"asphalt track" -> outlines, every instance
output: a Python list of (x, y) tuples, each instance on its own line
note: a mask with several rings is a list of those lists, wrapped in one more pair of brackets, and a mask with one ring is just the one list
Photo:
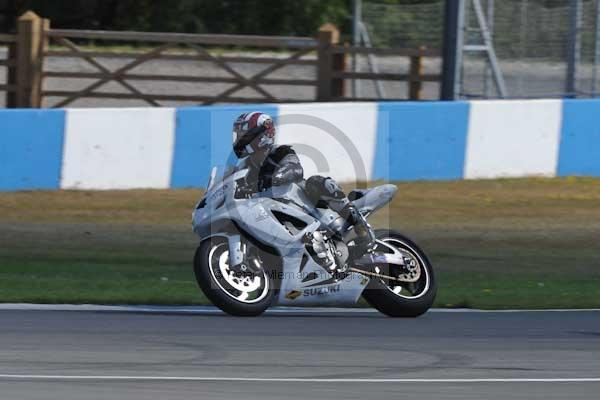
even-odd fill
[(18, 307), (0, 307), (0, 399), (185, 399), (196, 398), (237, 399), (326, 398), (377, 399), (382, 398), (465, 399), (596, 399), (600, 390), (600, 311), (548, 312), (431, 312), (418, 319), (391, 319), (370, 311), (345, 312), (333, 311), (275, 311), (258, 318), (231, 318), (211, 309), (127, 308), (71, 308), (78, 311), (54, 311), (36, 307)]

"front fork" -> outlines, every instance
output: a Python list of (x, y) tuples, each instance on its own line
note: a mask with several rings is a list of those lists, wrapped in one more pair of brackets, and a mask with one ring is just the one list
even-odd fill
[(241, 236), (239, 235), (232, 235), (228, 236), (229, 254), (229, 265), (233, 267), (242, 264), (246, 261), (246, 244), (242, 242)]
[(248, 245), (240, 234), (228, 236), (229, 254), (229, 262), (230, 268), (241, 273), (245, 273), (248, 271), (255, 273), (260, 270), (260, 261), (256, 256), (250, 257), (248, 256), (249, 252)]

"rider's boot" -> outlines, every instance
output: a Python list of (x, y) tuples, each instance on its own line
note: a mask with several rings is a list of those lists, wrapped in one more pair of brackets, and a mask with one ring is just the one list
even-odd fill
[(349, 242), (350, 257), (355, 259), (372, 250), (375, 246), (375, 236), (373, 230), (366, 220), (352, 203), (349, 203), (340, 213), (341, 216), (346, 219), (346, 221), (349, 226), (353, 226), (354, 236), (355, 236), (353, 240)]

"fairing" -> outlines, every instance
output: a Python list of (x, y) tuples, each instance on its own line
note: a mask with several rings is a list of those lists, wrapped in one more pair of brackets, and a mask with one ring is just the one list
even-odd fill
[[(204, 199), (194, 209), (192, 222), (194, 231), (203, 240), (212, 236), (228, 237), (239, 234), (230, 228), (236, 226), (258, 241), (276, 250), (282, 261), (282, 268), (277, 277), (281, 282), (277, 302), (282, 305), (298, 306), (315, 305), (350, 305), (356, 303), (370, 279), (358, 273), (351, 273), (343, 280), (335, 280), (331, 273), (313, 259), (303, 241), (304, 235), (326, 226), (339, 216), (333, 211), (314, 208), (307, 199), (302, 187), (296, 184), (275, 187), (268, 191), (255, 194), (250, 198), (235, 198), (236, 190), (239, 180), (246, 176), (248, 170), (228, 167), (214, 167)], [(368, 215), (380, 208), (391, 200), (396, 191), (395, 185), (384, 185), (365, 190), (355, 203), (362, 213)], [(297, 222), (294, 224), (281, 223), (282, 216)]]

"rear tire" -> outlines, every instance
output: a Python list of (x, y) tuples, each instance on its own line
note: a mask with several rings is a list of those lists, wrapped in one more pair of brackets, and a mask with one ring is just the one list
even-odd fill
[(261, 279), (262, 285), (258, 290), (258, 296), (254, 299), (242, 300), (234, 298), (234, 293), (242, 293), (234, 288), (223, 276), (218, 267), (210, 263), (221, 262), (226, 262), (228, 251), (228, 240), (224, 237), (212, 237), (201, 242), (196, 252), (194, 259), (194, 271), (197, 282), (202, 291), (213, 304), (228, 314), (235, 316), (257, 316), (263, 313), (272, 303), (275, 293), (275, 289), (273, 277), (263, 268), (266, 273)]
[(372, 278), (362, 295), (370, 305), (379, 311), (391, 317), (417, 317), (425, 313), (433, 305), (437, 291), (437, 287), (432, 266), (426, 255), (416, 244), (406, 237), (398, 232), (391, 230), (376, 230), (375, 234), (378, 240), (382, 240), (408, 254), (420, 263), (421, 271), (421, 276), (417, 282), (411, 287), (417, 287), (416, 293), (412, 293), (407, 289), (401, 288), (399, 292), (395, 293), (388, 283), (387, 285), (384, 280), (377, 278)]

